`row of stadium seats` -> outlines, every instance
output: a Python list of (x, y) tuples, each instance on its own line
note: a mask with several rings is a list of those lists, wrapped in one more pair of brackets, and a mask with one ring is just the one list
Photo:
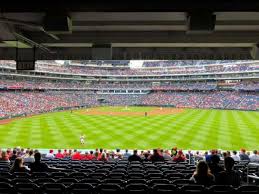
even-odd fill
[(46, 183), (42, 185), (38, 185), (34, 183), (17, 183), (12, 185), (7, 183), (0, 182), (0, 193), (4, 194), (7, 193), (18, 193), (22, 194), (39, 193), (45, 194), (56, 193), (62, 194), (69, 193), (74, 194), (81, 193), (79, 194), (86, 193), (91, 194), (126, 193), (146, 194), (150, 193), (205, 193), (209, 192), (216, 193), (220, 192), (221, 193), (259, 193), (259, 187), (255, 186), (242, 186), (235, 188), (229, 185), (214, 185), (209, 187), (205, 187), (201, 185), (190, 185), (192, 184), (184, 185), (178, 185), (167, 183), (160, 183), (150, 186), (146, 184), (140, 183), (128, 183), (124, 185), (118, 179), (118, 182), (106, 183), (101, 183), (96, 186), (90, 183), (72, 183), (67, 185), (60, 183)]

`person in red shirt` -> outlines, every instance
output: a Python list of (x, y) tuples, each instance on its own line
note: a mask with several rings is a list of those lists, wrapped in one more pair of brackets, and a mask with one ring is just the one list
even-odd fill
[(184, 162), (186, 159), (185, 155), (183, 154), (182, 150), (179, 150), (177, 154), (173, 159), (173, 161), (178, 162)]
[(93, 152), (94, 151), (90, 151), (90, 155), (89, 153), (86, 159), (89, 160), (94, 160), (96, 158)]
[(64, 149), (63, 156), (63, 157), (67, 157), (68, 155), (67, 149)]
[(81, 156), (80, 152), (79, 152), (76, 150), (74, 150), (74, 154), (72, 156), (72, 160), (81, 160)]
[(61, 150), (59, 148), (57, 155), (56, 153), (55, 158), (60, 159), (64, 158), (64, 156), (61, 152)]

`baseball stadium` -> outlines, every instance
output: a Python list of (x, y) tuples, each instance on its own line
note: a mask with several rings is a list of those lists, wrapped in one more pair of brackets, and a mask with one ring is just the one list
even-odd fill
[[(169, 149), (176, 146), (184, 150), (209, 150), (213, 149), (232, 150), (238, 150), (242, 148), (253, 150), (258, 148), (259, 140), (258, 126), (259, 116), (259, 81), (259, 62), (255, 61), (216, 60), (156, 61), (111, 61), (37, 61), (35, 71), (15, 71), (15, 61), (0, 61), (1, 78), (0, 83), (0, 147), (4, 148), (13, 147), (27, 147), (41, 149), (93, 149), (97, 148), (112, 149), (138, 149), (147, 150), (156, 148)], [(80, 137), (83, 133), (84, 143), (80, 144)]]

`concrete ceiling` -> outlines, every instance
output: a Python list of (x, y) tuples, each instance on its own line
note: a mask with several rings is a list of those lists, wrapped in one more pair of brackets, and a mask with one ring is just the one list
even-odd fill
[[(36, 59), (91, 59), (92, 53), (91, 48), (93, 44), (111, 44), (112, 50), (112, 59), (118, 59), (173, 58), (201, 58), (244, 59), (251, 58), (250, 50), (259, 42), (259, 2), (255, 1), (233, 4), (229, 0), (206, 3), (197, 0), (184, 7), (183, 2), (188, 2), (184, 0), (180, 1), (165, 1), (162, 6), (162, 2), (154, 4), (150, 3), (143, 6), (129, 2), (127, 7), (123, 4), (104, 3), (99, 5), (92, 3), (81, 4), (81, 6), (71, 2), (66, 4), (52, 3), (48, 1), (26, 4), (18, 4), (11, 6), (10, 2), (1, 6), (0, 23), (0, 59), (15, 59), (16, 53), (15, 43), (9, 44), (5, 41), (21, 41), (20, 45), (24, 45), (24, 49), (30, 47), (37, 47)], [(198, 34), (190, 34), (186, 33), (187, 27), (187, 13), (194, 10), (206, 10), (209, 9), (216, 17), (215, 29), (212, 33)], [(65, 12), (70, 18), (72, 22), (72, 27), (71, 32), (57, 32), (53, 33), (49, 32), (44, 29), (44, 18), (50, 11), (54, 11), (55, 9), (59, 12)], [(48, 10), (45, 6), (51, 5)]]

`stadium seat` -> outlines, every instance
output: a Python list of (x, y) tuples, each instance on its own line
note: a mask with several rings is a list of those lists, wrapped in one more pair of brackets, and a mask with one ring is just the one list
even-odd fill
[(127, 184), (138, 184), (138, 183), (142, 184), (146, 184), (149, 182), (145, 179), (128, 179), (127, 182)]
[(16, 193), (14, 188), (11, 184), (3, 182), (0, 182), (0, 193), (3, 194), (15, 194)]
[(68, 175), (69, 178), (82, 179), (87, 177), (87, 174), (82, 172), (73, 172)]
[(33, 172), (31, 175), (31, 177), (35, 179), (36, 178), (45, 178), (49, 177), (49, 174), (45, 172)]
[(15, 184), (15, 189), (17, 193), (22, 194), (34, 194), (39, 192), (39, 188), (36, 184), (32, 183), (19, 183)]
[(94, 192), (94, 188), (91, 184), (85, 183), (73, 183), (68, 189), (68, 193), (73, 194), (93, 194)]
[(212, 193), (233, 193), (235, 191), (233, 187), (234, 186), (228, 185), (212, 185), (212, 186), (208, 188), (208, 191)]
[(61, 178), (65, 178), (68, 177), (68, 174), (64, 172), (52, 172), (49, 177), (52, 178), (57, 179)]
[(118, 194), (123, 193), (123, 191), (122, 187), (119, 186), (121, 185), (115, 184), (106, 183), (102, 183), (96, 187), (97, 193), (100, 194), (107, 194), (111, 193)]
[(73, 178), (61, 178), (59, 179), (55, 182), (60, 183), (61, 183), (65, 185), (65, 186), (69, 186), (74, 183), (77, 183), (79, 181), (77, 179)]
[(65, 194), (66, 190), (66, 188), (64, 184), (58, 183), (45, 183), (47, 184), (43, 184), (42, 187), (42, 193), (45, 194)]
[(40, 186), (46, 183), (55, 183), (55, 180), (51, 178), (38, 178), (34, 180), (34, 183)]
[(86, 179), (79, 180), (79, 183), (87, 183), (93, 185), (94, 187), (102, 183), (103, 182), (99, 179), (86, 178)]
[(148, 185), (151, 186), (158, 184), (170, 184), (170, 181), (166, 179), (153, 179), (148, 181)]
[(144, 179), (145, 178), (144, 174), (140, 173), (129, 173), (128, 175), (128, 179)]
[(131, 194), (135, 193), (138, 194), (136, 193), (140, 194), (141, 192), (141, 194), (148, 193), (149, 189), (147, 185), (146, 184), (142, 184), (138, 183), (140, 184), (134, 183), (136, 184), (131, 183), (133, 184), (127, 184), (125, 188), (126, 193), (133, 193)]
[(161, 173), (149, 173), (147, 176), (148, 179), (162, 179), (163, 178), (163, 174)]
[(2, 182), (12, 184), (12, 180), (7, 178), (1, 177), (0, 178), (0, 182)]
[(102, 182), (105, 183), (112, 184), (116, 184), (122, 187), (124, 187), (126, 183), (124, 180), (118, 179), (106, 179)]
[(156, 184), (152, 187), (151, 192), (151, 193), (158, 194), (162, 193), (161, 194), (167, 193), (170, 194), (168, 193), (172, 194), (177, 192), (177, 187), (175, 185), (169, 184)]
[(109, 174), (108, 177), (108, 178), (117, 179), (124, 179), (126, 175), (123, 173), (115, 173), (113, 172)]
[(180, 186), (191, 184), (191, 181), (188, 179), (176, 179), (178, 180), (174, 180), (172, 183), (172, 184)]
[(15, 178), (13, 180), (12, 178), (12, 182), (15, 184), (16, 183), (32, 183), (32, 180), (31, 179), (23, 178)]
[(30, 178), (31, 177), (29, 173), (23, 172), (14, 172), (13, 175), (14, 177), (19, 178)]
[(198, 193), (196, 192), (203, 193), (205, 189), (205, 187), (203, 185), (182, 185), (184, 186), (180, 187), (181, 192), (188, 193)]
[(238, 186), (237, 191), (239, 193), (259, 193), (259, 186), (253, 185), (243, 185), (239, 187)]

